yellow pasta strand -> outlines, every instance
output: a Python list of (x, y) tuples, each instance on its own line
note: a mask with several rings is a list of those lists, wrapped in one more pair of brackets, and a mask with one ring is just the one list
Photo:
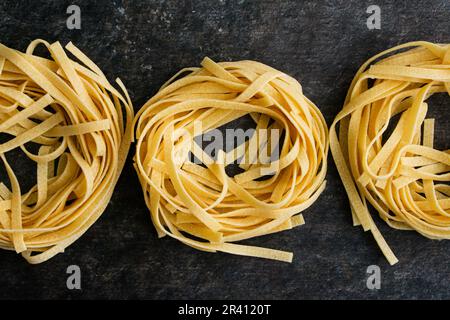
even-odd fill
[[(31, 264), (44, 262), (61, 252), (80, 237), (102, 214), (108, 203), (125, 161), (131, 141), (133, 112), (131, 101), (122, 82), (117, 79), (123, 95), (111, 85), (95, 64), (70, 42), (66, 48), (78, 61), (69, 58), (59, 42), (51, 44), (39, 39), (30, 43), (28, 49), (23, 53), (0, 44), (0, 132), (9, 139), (0, 145), (0, 157), (8, 175), (11, 188), (0, 182), (0, 248), (19, 252)], [(7, 153), (19, 148), (37, 165), (37, 184), (24, 193), (16, 176), (9, 163), (15, 160)], [(53, 59), (46, 59), (32, 54), (37, 45), (45, 46)], [(30, 144), (38, 145), (38, 155), (28, 151)]]
[[(241, 255), (291, 262), (293, 253), (282, 251), (238, 244), (234, 242), (289, 229), (304, 223), (301, 213), (317, 199), (325, 187), (325, 178), (327, 166), (328, 138), (327, 126), (318, 108), (303, 95), (301, 86), (295, 79), (281, 72), (258, 62), (246, 61), (217, 63), (205, 57), (200, 68), (188, 68), (182, 70), (165, 84), (140, 110), (135, 119), (135, 125), (137, 142), (134, 166), (138, 174), (153, 223), (160, 237), (167, 235), (197, 249), (212, 252), (218, 251)], [(221, 148), (214, 157), (201, 148), (193, 139), (245, 115), (249, 115), (256, 123), (256, 131), (246, 142), (225, 151)], [(272, 142), (276, 129), (284, 133), (278, 157), (273, 157), (264, 163), (259, 156), (262, 152), (271, 155), (277, 148), (278, 141)], [(237, 160), (243, 172), (232, 177), (226, 174), (226, 166)], [(190, 157), (190, 153), (203, 162), (199, 164)], [(266, 132), (267, 136), (259, 138), (259, 132)]]
[[(371, 230), (377, 242), (390, 264), (394, 264), (398, 261), (372, 220), (367, 205), (367, 201), (374, 206), (381, 218), (393, 228), (405, 230), (415, 230), (428, 238), (437, 239), (450, 239), (450, 208), (449, 203), (450, 187), (444, 183), (450, 181), (450, 154), (448, 150), (440, 151), (433, 148), (434, 119), (426, 119), (428, 106), (425, 100), (433, 94), (440, 92), (450, 94), (450, 45), (420, 41), (403, 44), (385, 51), (368, 60), (357, 72), (348, 92), (344, 106), (330, 127), (330, 149), (349, 198), (355, 226), (361, 224), (365, 231)], [(395, 124), (392, 119), (396, 115), (400, 115), (399, 121)], [(387, 129), (393, 126), (392, 132)]]

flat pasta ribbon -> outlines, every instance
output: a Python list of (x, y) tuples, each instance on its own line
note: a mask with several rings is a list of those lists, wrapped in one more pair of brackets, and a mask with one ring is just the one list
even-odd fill
[[(61, 252), (80, 237), (102, 214), (108, 203), (125, 161), (131, 141), (133, 111), (130, 99), (124, 86), (120, 80), (116, 80), (124, 94), (119, 93), (108, 81), (100, 69), (70, 42), (65, 48), (78, 60), (71, 60), (58, 41), (52, 44), (39, 39), (30, 43), (25, 53), (0, 45), (0, 132), (8, 141), (0, 143), (0, 157), (9, 178), (10, 189), (5, 183), (0, 183), (0, 248), (19, 252), (31, 264), (44, 262)], [(19, 149), (36, 164), (36, 184), (26, 192), (22, 191), (18, 178), (9, 163), (14, 160), (7, 152)], [(53, 59), (42, 58), (33, 53), (37, 45), (44, 45)]]
[[(316, 106), (303, 95), (301, 86), (295, 79), (266, 65), (252, 61), (226, 62), (216, 63), (205, 57), (200, 68), (183, 69), (165, 84), (140, 110), (135, 120), (137, 142), (134, 163), (153, 223), (160, 237), (168, 235), (196, 249), (212, 252), (220, 251), (240, 255), (251, 256), (291, 262), (293, 253), (239, 244), (233, 242), (290, 229), (304, 223), (303, 217), (300, 213), (311, 205), (325, 188), (325, 178), (327, 166), (328, 138), (327, 126), (322, 115)], [(193, 139), (244, 116), (251, 117), (256, 124), (256, 131), (246, 142), (227, 150), (220, 150), (213, 156), (207, 153)], [(227, 175), (226, 166), (233, 163), (238, 164), (243, 172), (232, 177)], [(279, 145), (279, 155), (264, 162), (257, 155), (262, 151), (271, 156)], [(273, 142), (271, 138), (275, 128), (282, 132), (280, 143)], [(266, 139), (257, 137), (264, 129), (267, 133)], [(189, 154), (202, 162), (196, 162)]]
[[(344, 106), (334, 121), (330, 129), (330, 148), (350, 201), (354, 225), (362, 225), (365, 231), (371, 230), (374, 237), (390, 264), (394, 264), (398, 261), (379, 231), (371, 217), (368, 208), (368, 202), (377, 210), (381, 218), (391, 227), (403, 230), (415, 230), (428, 238), (437, 239), (450, 239), (450, 187), (448, 183), (450, 179), (450, 150), (439, 151), (433, 148), (434, 119), (426, 119), (428, 105), (425, 100), (435, 93), (450, 93), (450, 45), (418, 41), (397, 46), (381, 53), (368, 60), (357, 72), (348, 92)], [(398, 122), (394, 122), (393, 116), (398, 116)], [(339, 132), (335, 131), (339, 122)]]

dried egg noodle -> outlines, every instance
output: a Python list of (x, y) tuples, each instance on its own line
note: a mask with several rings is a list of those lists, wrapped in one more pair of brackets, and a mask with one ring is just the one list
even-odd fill
[[(80, 237), (101, 215), (109, 201), (125, 160), (131, 141), (133, 111), (132, 106), (124, 85), (117, 79), (118, 84), (125, 94), (125, 98), (110, 84), (99, 68), (71, 43), (65, 47), (79, 62), (69, 58), (59, 42), (51, 44), (42, 40), (34, 40), (28, 47), (25, 54), (0, 44), (0, 131), (10, 139), (0, 145), (0, 156), (10, 181), (11, 189), (0, 182), (0, 247), (20, 253), (29, 263), (41, 263), (61, 252)], [(36, 184), (28, 192), (24, 193), (14, 172), (9, 164), (12, 160), (8, 155), (9, 151), (18, 148), (37, 165)], [(34, 49), (40, 44), (44, 45), (50, 53), (53, 60), (33, 55)], [(38, 147), (37, 155), (30, 151), (30, 144)]]
[[(225, 62), (217, 63), (205, 57), (200, 68), (188, 68), (182, 70), (165, 84), (142, 108), (135, 119), (137, 139), (135, 165), (153, 223), (160, 237), (168, 235), (196, 249), (212, 252), (220, 251), (235, 254), (292, 262), (292, 253), (265, 248), (237, 244), (233, 242), (289, 229), (304, 223), (301, 212), (310, 206), (325, 188), (326, 162), (328, 147), (328, 135), (326, 123), (317, 107), (303, 95), (301, 86), (295, 79), (275, 69), (254, 61)], [(246, 142), (229, 151), (219, 151), (216, 159), (203, 166), (193, 162), (186, 156), (183, 161), (175, 161), (175, 155), (179, 153), (186, 155), (189, 151), (199, 159), (213, 159), (194, 142), (176, 138), (181, 129), (194, 137), (194, 123), (201, 121), (202, 134), (249, 114), (256, 123), (256, 130), (278, 127), (285, 131), (278, 158), (269, 164), (256, 163), (248, 164), (240, 162), (240, 167), (245, 171), (230, 178), (225, 172), (225, 167), (250, 151), (249, 145), (256, 133)], [(274, 164), (277, 168), (267, 180), (256, 180), (263, 175), (264, 169)], [(264, 141), (258, 141), (258, 148), (264, 149)], [(190, 74), (180, 78), (185, 72)]]
[[(394, 264), (398, 261), (378, 230), (369, 213), (367, 201), (374, 206), (383, 220), (391, 227), (404, 230), (415, 230), (425, 236), (434, 239), (450, 239), (450, 187), (447, 183), (450, 178), (450, 150), (439, 151), (433, 148), (434, 119), (426, 119), (428, 106), (425, 100), (434, 93), (450, 93), (450, 44), (443, 45), (420, 41), (401, 45), (380, 53), (366, 62), (358, 71), (351, 85), (343, 108), (337, 116), (330, 129), (330, 148), (350, 201), (354, 225), (362, 225), (365, 231), (370, 230), (390, 264)], [(394, 115), (399, 115), (399, 122), (392, 124)], [(391, 133), (387, 130), (390, 124), (395, 127)], [(335, 131), (339, 122), (339, 134)], [(401, 49), (407, 50), (396, 54)]]

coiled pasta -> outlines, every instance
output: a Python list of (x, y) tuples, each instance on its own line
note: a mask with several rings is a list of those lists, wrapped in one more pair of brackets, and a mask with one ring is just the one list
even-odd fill
[[(326, 162), (328, 147), (328, 136), (326, 123), (317, 107), (303, 95), (300, 84), (290, 76), (258, 62), (247, 61), (214, 63), (210, 58), (204, 58), (201, 68), (188, 68), (182, 70), (165, 84), (140, 110), (135, 120), (137, 142), (134, 162), (154, 226), (161, 237), (167, 235), (197, 249), (213, 252), (219, 251), (242, 255), (260, 257), (291, 262), (293, 253), (233, 243), (245, 239), (290, 229), (305, 222), (300, 213), (311, 205), (325, 188)], [(231, 150), (220, 149), (213, 156), (201, 148), (194, 138), (246, 115), (251, 116), (256, 124), (256, 132), (244, 143), (232, 146)], [(242, 172), (232, 177), (226, 174), (227, 165), (238, 162)], [(247, 161), (257, 159), (258, 151), (270, 155), (279, 148), (279, 155), (267, 161)], [(274, 142), (271, 138), (276, 130), (280, 130), (281, 143)], [(267, 131), (266, 138), (259, 138), (258, 132)], [(200, 164), (191, 159), (201, 159)], [(196, 125), (201, 127), (196, 133)]]
[[(52, 44), (42, 40), (34, 40), (28, 47), (25, 54), (0, 44), (0, 132), (8, 140), (0, 145), (0, 157), (9, 178), (10, 189), (5, 183), (0, 183), (0, 247), (20, 253), (29, 263), (39, 263), (47, 260), (59, 253), (76, 240), (92, 225), (103, 212), (108, 203), (124, 163), (130, 143), (133, 113), (131, 102), (122, 81), (116, 79), (125, 97), (112, 86), (99, 68), (70, 42), (65, 49), (79, 60), (70, 59), (58, 41)], [(13, 159), (7, 152), (20, 150), (36, 164), (36, 184), (29, 190), (24, 192), (15, 173), (10, 164)], [(52, 59), (41, 58), (33, 53), (39, 44), (46, 46)]]
[[(344, 185), (348, 193), (355, 225), (361, 224), (365, 231), (371, 230), (379, 246), (390, 263), (394, 264), (398, 261), (380, 233), (369, 214), (367, 200), (377, 210), (381, 218), (393, 228), (405, 230), (413, 229), (427, 237), (435, 239), (450, 239), (450, 188), (448, 184), (450, 177), (450, 150), (436, 150), (433, 146), (434, 119), (426, 119), (428, 105), (425, 100), (435, 93), (450, 93), (450, 45), (419, 41), (401, 45), (380, 53), (366, 62), (358, 71), (348, 92), (344, 107), (336, 117), (330, 129), (330, 148)], [(392, 117), (399, 115), (398, 123), (394, 123)], [(339, 122), (339, 134), (335, 131)], [(398, 53), (399, 49), (409, 49)], [(393, 131), (387, 129), (393, 126)]]

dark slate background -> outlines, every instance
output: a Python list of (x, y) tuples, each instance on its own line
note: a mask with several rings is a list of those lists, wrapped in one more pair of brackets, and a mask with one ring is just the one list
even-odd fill
[[(400, 260), (396, 266), (389, 267), (370, 234), (352, 226), (347, 198), (330, 157), (327, 189), (316, 203), (304, 213), (307, 224), (291, 231), (250, 240), (245, 243), (294, 251), (294, 262), (290, 264), (225, 254), (210, 254), (197, 251), (170, 239), (158, 240), (151, 224), (131, 161), (127, 163), (109, 207), (93, 227), (64, 253), (41, 265), (30, 266), (14, 252), (0, 251), (0, 298), (63, 298), (121, 298), (260, 299), (433, 298), (450, 298), (450, 241), (430, 241), (415, 233), (392, 230), (377, 218), (378, 225)], [(103, 70), (112, 81), (118, 75), (126, 85), (137, 109), (155, 93), (158, 87), (181, 67), (196, 66), (206, 54), (217, 61), (248, 59), (257, 60), (289, 73), (302, 83), (305, 94), (320, 107), (329, 124), (342, 105), (347, 88), (358, 66), (374, 54), (397, 44), (415, 40), (450, 42), (450, 4), (449, 0), (369, 1), (174, 1), (25, 1), (1, 0), (0, 5), (0, 42), (23, 51), (31, 40), (38, 38), (65, 43), (71, 40)], [(445, 129), (448, 125), (448, 96), (433, 101), (432, 113), (439, 115), (438, 139), (445, 140)], [(82, 273), (82, 290), (69, 291), (66, 287), (66, 268), (73, 264), (79, 265)], [(367, 266), (377, 264), (382, 269), (382, 289), (371, 291), (366, 288)], [(81, 7), (82, 30), (68, 30), (66, 26), (66, 9), (72, 3)], [(378, 4), (382, 11), (382, 30), (369, 30), (366, 26), (367, 6)]]

